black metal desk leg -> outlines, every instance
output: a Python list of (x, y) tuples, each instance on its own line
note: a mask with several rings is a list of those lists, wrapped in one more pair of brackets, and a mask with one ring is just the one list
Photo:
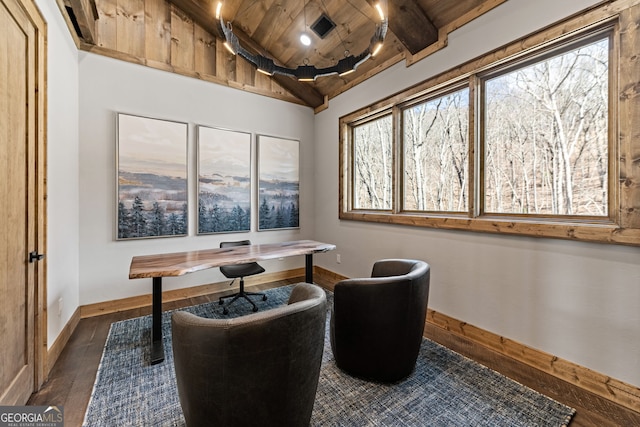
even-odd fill
[(164, 360), (164, 353), (162, 331), (162, 277), (153, 277), (152, 310), (152, 327), (151, 360), (152, 365), (160, 363)]
[(313, 283), (313, 254), (306, 254), (305, 257), (305, 281), (308, 283)]

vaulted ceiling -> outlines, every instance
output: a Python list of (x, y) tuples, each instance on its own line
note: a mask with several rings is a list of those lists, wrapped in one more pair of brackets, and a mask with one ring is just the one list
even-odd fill
[[(301, 82), (290, 76), (274, 74), (268, 83), (236, 63), (234, 69), (230, 70), (231, 61), (220, 48), (224, 35), (215, 14), (218, 0), (56, 0), (64, 11), (78, 45), (83, 49), (190, 75), (190, 66), (195, 77), (305, 104), (318, 110), (326, 107), (328, 100), (394, 64), (404, 60), (408, 66), (446, 46), (447, 34), (507, 0), (387, 0), (386, 5), (389, 25), (382, 51), (359, 65), (354, 73), (343, 76), (334, 75), (319, 77), (314, 82)], [(223, 22), (229, 22), (242, 47), (252, 53), (273, 59), (276, 64), (290, 68), (310, 64), (320, 68), (332, 66), (348, 55), (357, 55), (367, 48), (379, 22), (374, 0), (223, 0), (221, 12)], [(315, 32), (311, 27), (322, 15), (336, 25), (325, 34)], [(299, 37), (304, 31), (313, 39), (308, 47), (301, 44)], [(202, 50), (218, 46), (218, 53)], [(136, 38), (144, 38), (141, 48), (139, 42)]]

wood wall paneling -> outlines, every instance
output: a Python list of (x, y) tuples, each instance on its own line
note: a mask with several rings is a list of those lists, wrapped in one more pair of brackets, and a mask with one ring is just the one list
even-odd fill
[(232, 81), (236, 81), (236, 56), (229, 53), (229, 51), (225, 48), (222, 40), (217, 38), (216, 45), (216, 72), (218, 77), (224, 80)]
[[(387, 35), (383, 51), (374, 60), (361, 64), (357, 73), (344, 77), (326, 77), (311, 83), (301, 83), (289, 77), (275, 75), (269, 79), (257, 75), (253, 65), (221, 53), (219, 42), (212, 50), (211, 35), (221, 38), (218, 21), (212, 16), (216, 5), (208, 0), (56, 0), (73, 4), (74, 13), (82, 18), (81, 27), (89, 28), (95, 25), (95, 34), (76, 43), (83, 49), (99, 54), (193, 77), (300, 104), (314, 107), (316, 112), (326, 108), (329, 100), (405, 58), (409, 65), (446, 46), (447, 33), (498, 6), (506, 0), (467, 0), (457, 3), (441, 17), (432, 18), (430, 10), (438, 10), (429, 2), (421, 4), (427, 14), (421, 13), (412, 1), (390, 6), (390, 15), (403, 18), (390, 24), (391, 31)], [(266, 0), (258, 1), (242, 0), (226, 2), (223, 9), (223, 18), (236, 24), (234, 31), (247, 50), (278, 58), (276, 62), (295, 67), (310, 57), (310, 62), (319, 67), (331, 65), (343, 57), (345, 50), (358, 53), (368, 44), (374, 23), (363, 12), (364, 8), (371, 13), (370, 1), (360, 0), (347, 4), (339, 0), (311, 1), (302, 9), (304, 4), (296, 0)], [(323, 42), (323, 46), (301, 51), (296, 35), (304, 27), (304, 16), (308, 27), (325, 9), (338, 26)], [(411, 29), (406, 29), (418, 25), (434, 40), (437, 28), (438, 40), (413, 55), (425, 41), (411, 39)], [(410, 4), (413, 10), (400, 14), (393, 11)], [(95, 24), (91, 23), (91, 12), (96, 9), (98, 18)], [(405, 31), (401, 41), (393, 31), (394, 27), (398, 33)], [(108, 49), (114, 52), (94, 48), (94, 46)], [(421, 20), (425, 25), (415, 24)], [(67, 22), (73, 34), (73, 27)]]
[(240, 57), (236, 62), (236, 79), (238, 83), (244, 86), (255, 86), (254, 82), (255, 78), (255, 73), (257, 73), (255, 67), (243, 58)]
[(144, 6), (145, 0), (117, 0), (116, 31), (116, 46), (117, 50), (143, 59), (145, 55), (145, 8)]
[(171, 11), (169, 6), (165, 0), (146, 0), (145, 3), (145, 58), (151, 61), (157, 61), (167, 64), (171, 64)]
[(216, 62), (217, 58), (217, 47), (216, 38), (203, 29), (202, 27), (196, 24), (194, 28), (195, 46), (195, 71), (202, 75), (207, 75), (216, 76), (217, 70)]
[(117, 44), (116, 38), (117, 30), (117, 0), (98, 0), (96, 4), (98, 11), (99, 17), (96, 24), (96, 46), (104, 47), (108, 49), (117, 50)]
[(191, 70), (195, 70), (194, 25), (193, 21), (179, 9), (172, 5), (171, 10), (171, 64), (175, 67)]

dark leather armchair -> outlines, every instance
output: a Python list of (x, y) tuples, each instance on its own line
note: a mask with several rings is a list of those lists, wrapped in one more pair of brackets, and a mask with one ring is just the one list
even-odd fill
[(326, 297), (324, 291), (314, 284), (296, 284), (289, 298), (288, 305), (231, 319), (205, 319), (180, 310), (172, 315), (173, 351), (178, 393), (187, 426), (308, 426), (313, 409), (323, 353), (326, 317)]
[[(253, 311), (257, 312), (258, 308), (254, 302), (248, 296), (261, 296), (263, 301), (267, 301), (267, 297), (264, 293), (248, 292), (244, 291), (244, 277), (259, 274), (265, 272), (265, 269), (256, 262), (251, 262), (249, 263), (237, 264), (225, 266), (221, 266), (220, 270), (225, 277), (233, 279), (230, 285), (233, 284), (236, 278), (240, 278), (239, 290), (237, 293), (225, 296), (219, 298), (219, 304), (223, 305), (225, 299), (231, 298), (231, 301), (223, 308), (223, 314), (228, 314), (228, 307), (240, 298), (243, 298), (249, 302), (252, 306)], [(241, 240), (243, 241), (220, 242), (220, 248), (239, 246), (251, 244), (249, 240)]]
[(414, 369), (423, 335), (426, 317), (430, 279), (430, 267), (426, 262), (414, 260), (389, 259), (375, 262), (370, 279), (349, 279), (338, 282), (334, 289), (334, 303), (330, 325), (331, 345), (337, 366), (344, 371), (355, 376), (385, 382), (397, 381), (409, 375)]

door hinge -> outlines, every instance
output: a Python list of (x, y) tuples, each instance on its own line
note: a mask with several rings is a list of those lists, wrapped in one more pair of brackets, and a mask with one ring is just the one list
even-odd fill
[(29, 262), (31, 263), (42, 260), (45, 256), (44, 254), (40, 254), (36, 251), (33, 251), (29, 253)]

